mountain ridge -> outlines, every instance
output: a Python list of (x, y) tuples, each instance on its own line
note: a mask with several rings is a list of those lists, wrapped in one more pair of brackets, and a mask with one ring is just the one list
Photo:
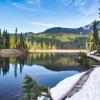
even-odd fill
[(43, 32), (40, 33), (63, 33), (68, 34), (66, 33), (72, 34), (70, 33), (75, 34), (87, 34), (91, 32), (93, 28), (93, 23), (91, 23), (91, 24), (83, 26), (84, 27), (74, 28), (70, 28), (56, 27), (50, 28), (46, 30)]

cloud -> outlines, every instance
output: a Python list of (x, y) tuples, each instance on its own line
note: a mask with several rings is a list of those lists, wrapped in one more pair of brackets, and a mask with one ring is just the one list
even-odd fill
[(92, 17), (93, 15), (97, 15), (98, 7), (94, 5), (93, 6), (86, 8), (81, 8), (80, 10), (84, 15), (84, 16), (88, 17)]
[(82, 6), (86, 4), (86, 1), (84, 0), (61, 0), (62, 3), (66, 6), (70, 5), (71, 4), (75, 6)]
[(28, 4), (40, 6), (40, 4), (41, 0), (27, 0), (27, 2)]
[(38, 33), (44, 31), (49, 28), (56, 27), (64, 27), (66, 26), (58, 25), (59, 24), (46, 23), (33, 21), (28, 21), (27, 23), (30, 28), (30, 31), (32, 31), (36, 33)]
[(67, 6), (70, 5), (72, 2), (72, 0), (62, 0), (62, 1), (66, 7)]
[(19, 8), (24, 10), (33, 11), (31, 12), (36, 11), (36, 9), (24, 6), (22, 4), (13, 2), (12, 5), (17, 8)]
[(86, 4), (85, 0), (75, 0), (75, 1), (74, 5), (77, 6), (82, 6)]
[(40, 22), (31, 22), (33, 21), (29, 22), (30, 24), (39, 26), (52, 27), (60, 27), (58, 26), (64, 27), (64, 26), (53, 24), (44, 23)]
[(98, 6), (97, 5), (93, 5), (87, 8), (83, 7), (82, 7), (79, 9), (81, 14), (83, 15), (82, 20), (84, 23), (88, 21), (89, 22), (94, 21), (92, 20), (98, 19)]
[(35, 0), (27, 0), (27, 3), (31, 4), (35, 4)]

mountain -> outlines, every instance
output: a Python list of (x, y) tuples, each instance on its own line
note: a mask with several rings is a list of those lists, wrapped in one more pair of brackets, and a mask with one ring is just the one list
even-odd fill
[(73, 28), (68, 28), (56, 27), (48, 29), (45, 31), (41, 33), (66, 33), (79, 34), (87, 34), (91, 32), (93, 27), (93, 24), (92, 23), (88, 25), (83, 26), (85, 27)]

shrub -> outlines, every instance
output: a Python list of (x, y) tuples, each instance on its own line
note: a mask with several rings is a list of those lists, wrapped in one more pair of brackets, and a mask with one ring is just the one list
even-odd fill
[(82, 53), (81, 51), (80, 55), (80, 59), (79, 60), (81, 65), (84, 66), (90, 66), (90, 62), (91, 63), (88, 58), (86, 54), (87, 53)]
[(41, 93), (41, 92), (45, 91), (43, 92), (47, 92), (47, 87), (43, 86), (39, 86), (30, 76), (26, 75), (25, 78), (24, 82), (22, 88), (23, 86), (23, 90), (25, 94), (24, 96), (24, 100), (36, 100), (37, 98)]

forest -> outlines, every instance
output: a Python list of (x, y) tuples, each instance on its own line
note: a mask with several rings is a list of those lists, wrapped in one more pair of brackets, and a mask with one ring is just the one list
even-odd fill
[(0, 49), (19, 49), (24, 51), (28, 51), (29, 49), (38, 50), (43, 50), (60, 49), (91, 49), (93, 44), (93, 35), (91, 34), (84, 35), (82, 34), (75, 34), (55, 33), (56, 34), (48, 33), (40, 33), (36, 34), (31, 32), (25, 33), (18, 33), (18, 29), (16, 27), (15, 32), (16, 33), (10, 33), (6, 30), (1, 31), (0, 29)]

